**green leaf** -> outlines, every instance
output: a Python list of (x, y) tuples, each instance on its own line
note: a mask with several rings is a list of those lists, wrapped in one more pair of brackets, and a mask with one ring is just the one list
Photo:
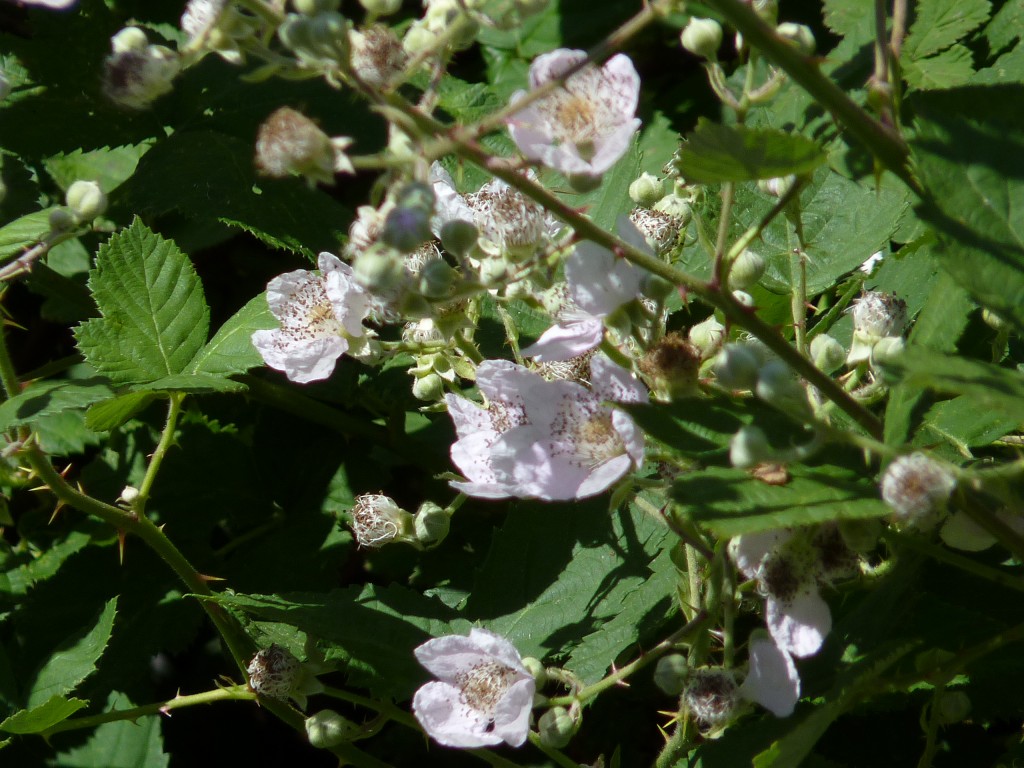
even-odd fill
[(638, 591), (653, 575), (654, 563), (670, 534), (661, 521), (635, 508), (608, 515), (603, 499), (575, 505), (519, 504), (496, 535), (463, 613), (513, 642), (521, 654), (540, 658), (570, 655), (578, 672), (590, 683), (600, 678), (614, 657), (636, 640), (636, 632), (616, 624), (608, 638), (589, 637), (591, 644), (608, 643), (603, 650), (612, 654), (601, 659), (594, 655), (594, 644), (581, 649), (578, 657), (573, 655), (582, 638), (600, 633), (631, 599), (638, 599), (637, 613), (642, 616), (658, 601), (653, 594)]
[(95, 376), (95, 378), (66, 381), (58, 381), (54, 380), (34, 383), (14, 397), (0, 404), (0, 430), (6, 430), (15, 426), (31, 424), (44, 417), (62, 413), (66, 411), (83, 409), (95, 403), (110, 398), (115, 392), (108, 381)]
[[(139, 718), (133, 721), (122, 720), (103, 724), (96, 728), (85, 743), (69, 750), (58, 753), (49, 765), (55, 768), (168, 768), (170, 756), (164, 752), (161, 730), (161, 718), (154, 715)], [(133, 704), (122, 694), (115, 692), (110, 695), (107, 704), (107, 710), (132, 708)]]
[(1020, 41), (1024, 33), (1024, 0), (1008, 0), (997, 12), (985, 27), (984, 34), (988, 41), (990, 50), (994, 52), (1001, 52), (1016, 41)]
[(131, 385), (132, 391), (158, 392), (162, 393), (181, 392), (200, 394), (223, 392), (237, 392), (246, 390), (245, 384), (218, 376), (202, 373), (187, 374), (175, 375), (163, 377), (154, 381)]
[(44, 703), (29, 710), (21, 710), (0, 723), (0, 730), (10, 733), (21, 734), (41, 733), (56, 724), (66, 719), (79, 710), (89, 705), (87, 701), (78, 698), (66, 699), (59, 695), (54, 695)]
[(903, 69), (904, 78), (910, 86), (919, 90), (944, 89), (965, 84), (970, 81), (975, 72), (973, 57), (969, 49), (961, 45), (955, 45), (940, 53), (923, 59), (909, 61)]
[(327, 660), (341, 663), (353, 685), (369, 688), (377, 696), (409, 697), (427, 675), (415, 660), (413, 649), (432, 637), (468, 630), (468, 624), (459, 621), (460, 630), (452, 630), (454, 612), (440, 602), (395, 585), (385, 586), (368, 585), (320, 593), (286, 593), (282, 595), (219, 595), (209, 599), (244, 612), (258, 619), (290, 625), (317, 638)]
[(801, 175), (810, 173), (824, 162), (826, 157), (814, 142), (800, 135), (769, 129), (749, 129), (742, 126), (726, 126), (701, 118), (695, 131), (686, 136), (676, 167), (687, 181), (709, 183), (766, 179), (794, 174)]
[(782, 485), (771, 485), (752, 477), (745, 471), (730, 468), (710, 467), (677, 479), (672, 488), (672, 497), (677, 501), (682, 513), (701, 523), (717, 536), (728, 537), (761, 531), (847, 519), (863, 519), (881, 517), (889, 514), (889, 508), (880, 500), (875, 484), (863, 479), (862, 474), (831, 465), (808, 467), (796, 465), (789, 467), (790, 481)]
[(268, 179), (256, 177), (253, 165), (251, 142), (213, 131), (180, 131), (158, 142), (141, 160), (137, 171), (120, 190), (121, 204), (131, 210), (143, 210), (161, 214), (176, 211), (193, 220), (216, 221), (245, 230), (271, 246), (313, 256), (320, 250), (335, 250), (344, 235), (345, 223), (351, 219), (351, 213), (321, 190), (309, 188), (301, 179)]
[(269, 310), (265, 294), (260, 294), (252, 299), (225, 323), (192, 362), (188, 372), (222, 376), (243, 373), (251, 368), (262, 365), (262, 358), (253, 346), (250, 338), (255, 330), (272, 329), (278, 327), (278, 322)]
[[(762, 285), (773, 292), (788, 295), (798, 276), (793, 274), (793, 249), (802, 248), (807, 254), (806, 276), (808, 295), (815, 295), (831, 287), (879, 250), (888, 251), (889, 241), (908, 205), (906, 189), (883, 177), (882, 187), (851, 181), (826, 168), (816, 171), (810, 184), (799, 194), (804, 243), (800, 242), (793, 224), (784, 216), (777, 216), (762, 233), (762, 241), (750, 246), (767, 260), (767, 266)], [(737, 187), (732, 234), (737, 237), (764, 217), (777, 201), (760, 192), (750, 184)]]
[(92, 628), (70, 639), (52, 653), (49, 659), (37, 673), (29, 691), (27, 705), (30, 710), (46, 702), (54, 696), (62, 696), (72, 690), (83, 680), (95, 671), (96, 663), (104, 651), (110, 638), (117, 607), (118, 598), (116, 596), (108, 601)]
[(51, 209), (46, 209), (27, 214), (7, 224), (0, 228), (0, 260), (18, 256), (23, 251), (41, 241), (50, 231), (49, 217)]
[(997, 410), (978, 409), (976, 400), (969, 396), (961, 396), (933, 405), (924, 416), (922, 426), (915, 437), (914, 444), (923, 447), (933, 443), (936, 437), (946, 440), (965, 458), (974, 458), (969, 448), (986, 445), (1019, 427), (1021, 420)]
[(916, 169), (929, 194), (917, 213), (941, 233), (941, 246), (937, 252), (943, 268), (982, 305), (990, 308), (1002, 318), (1024, 330), (1024, 204), (1024, 136), (1017, 111), (1024, 98), (1024, 85), (970, 87), (915, 94), (910, 101), (919, 116), (918, 132), (912, 143)]
[(109, 193), (130, 177), (134, 172), (142, 155), (150, 148), (150, 144), (144, 143), (135, 146), (106, 147), (90, 151), (78, 149), (66, 154), (60, 153), (43, 161), (44, 166), (61, 189), (65, 190), (76, 180), (96, 181), (104, 192)]
[(158, 397), (155, 393), (147, 392), (130, 392), (90, 406), (86, 414), (85, 423), (88, 428), (95, 431), (105, 431), (114, 429), (139, 413)]
[(155, 234), (136, 219), (130, 227), (114, 235), (99, 251), (96, 268), (90, 273), (89, 284), (102, 316), (78, 325), (75, 334), (79, 347), (91, 365), (117, 383), (148, 382), (185, 372), (207, 339), (209, 315), (201, 284), (189, 259), (172, 243)]
[(902, 384), (931, 389), (949, 394), (970, 396), (978, 413), (993, 410), (1004, 416), (1024, 422), (1024, 375), (1017, 371), (976, 360), (933, 352), (921, 348), (909, 347), (899, 357), (886, 365), (886, 370), (900, 376)]
[(874, 14), (872, 6), (859, 0), (825, 0), (824, 4), (823, 13), (825, 24), (838, 35), (846, 39), (861, 33), (858, 39), (871, 39), (874, 28)]
[(919, 60), (945, 49), (962, 40), (967, 34), (981, 25), (987, 20), (991, 11), (991, 6), (988, 0), (920, 0), (915, 7), (917, 17), (911, 27), (903, 48), (902, 57), (904, 61)]
[(37, 583), (45, 580), (54, 575), (68, 558), (90, 543), (91, 538), (89, 534), (80, 532), (72, 532), (65, 540), (48, 547), (36, 557), (16, 567), (10, 567), (11, 563), (6, 564), (8, 569), (0, 574), (0, 592), (18, 596), (24, 595)]

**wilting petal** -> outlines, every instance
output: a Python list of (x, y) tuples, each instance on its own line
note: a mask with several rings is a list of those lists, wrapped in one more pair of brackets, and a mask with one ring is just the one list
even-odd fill
[(748, 700), (758, 703), (779, 717), (786, 717), (792, 713), (800, 696), (800, 678), (792, 658), (787, 652), (778, 647), (772, 639), (759, 630), (751, 639), (749, 645), (749, 670), (746, 678), (740, 688), (741, 695)]

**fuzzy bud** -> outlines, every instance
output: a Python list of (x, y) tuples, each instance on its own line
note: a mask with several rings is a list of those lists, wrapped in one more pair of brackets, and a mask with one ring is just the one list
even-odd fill
[(103, 91), (115, 104), (131, 109), (145, 109), (156, 99), (172, 90), (174, 79), (180, 71), (180, 60), (178, 54), (163, 46), (145, 44), (141, 49), (137, 47), (146, 34), (136, 28), (128, 28), (117, 34), (112, 41), (114, 52), (104, 60)]
[(738, 687), (731, 673), (724, 669), (703, 668), (692, 672), (682, 696), (684, 702), (704, 730), (713, 730), (728, 723), (735, 713), (740, 700)]
[(685, 689), (689, 673), (689, 667), (686, 657), (680, 654), (669, 654), (659, 659), (656, 665), (654, 673), (654, 681), (658, 688), (665, 693), (672, 696), (677, 696)]
[[(381, 25), (374, 25), (363, 30), (350, 32), (351, 56), (350, 62), (353, 70), (360, 80), (374, 87), (383, 88), (396, 76), (403, 72), (408, 58), (402, 43), (391, 28)], [(403, 133), (404, 138), (408, 141), (408, 136)]]
[(881, 494), (883, 499), (892, 510), (895, 518), (898, 522), (924, 530), (931, 530), (946, 513), (946, 506), (956, 484), (955, 476), (946, 468), (923, 453), (917, 452), (907, 456), (901, 456), (888, 465), (881, 480)]
[(275, 644), (258, 652), (253, 658), (247, 668), (250, 688), (260, 696), (278, 699), (286, 699), (299, 679), (301, 668), (299, 661), (286, 649)]
[(402, 188), (396, 196), (396, 205), (386, 216), (380, 237), (383, 242), (404, 253), (410, 253), (423, 243), (431, 238), (430, 220), (434, 212), (435, 196), (430, 186), (419, 182), (413, 182)]
[(414, 529), (417, 540), (425, 546), (435, 546), (445, 539), (450, 529), (450, 515), (437, 504), (429, 501), (422, 503), (415, 514), (414, 523)]
[(419, 273), (419, 291), (425, 297), (431, 299), (442, 299), (450, 296), (458, 278), (458, 273), (442, 259), (436, 258), (424, 264)]
[(323, 710), (306, 719), (305, 726), (307, 737), (311, 745), (317, 748), (326, 749), (350, 741), (360, 730), (358, 726), (334, 711), (328, 710)]
[(145, 31), (137, 27), (126, 27), (114, 35), (111, 39), (111, 47), (114, 54), (126, 53), (130, 51), (141, 52), (149, 45), (149, 41)]
[(838, 341), (826, 334), (820, 334), (812, 339), (809, 350), (812, 359), (816, 367), (826, 373), (832, 373), (841, 367), (845, 361), (846, 351)]
[(350, 526), (357, 543), (362, 547), (377, 548), (396, 541), (415, 542), (414, 519), (410, 513), (402, 509), (390, 498), (381, 494), (362, 494), (356, 498), (350, 513)]
[(757, 383), (759, 371), (763, 362), (760, 353), (748, 344), (735, 343), (725, 345), (719, 353), (714, 364), (714, 371), (719, 385), (726, 389), (735, 390), (752, 390)]
[(717, 60), (717, 52), (722, 43), (723, 33), (721, 25), (716, 20), (692, 17), (681, 34), (681, 43), (684, 49), (697, 56), (713, 61)]
[(630, 184), (628, 192), (631, 199), (638, 205), (648, 208), (653, 207), (663, 195), (663, 189), (661, 181), (656, 177), (649, 173), (645, 172)]
[(908, 320), (906, 303), (893, 294), (869, 291), (865, 293), (855, 301), (851, 309), (854, 325), (853, 341), (847, 360), (849, 364), (859, 363), (869, 359), (873, 348), (883, 337), (900, 337), (906, 328)]
[(461, 220), (451, 220), (442, 225), (440, 236), (442, 245), (448, 252), (458, 256), (464, 256), (470, 253), (472, 249), (476, 247), (479, 234), (477, 227), (472, 223)]
[(356, 281), (371, 293), (380, 296), (388, 296), (398, 294), (405, 288), (408, 278), (405, 268), (405, 261), (402, 255), (381, 244), (375, 244), (358, 255), (353, 265), (353, 270)]
[(311, 120), (295, 110), (287, 107), (281, 107), (271, 114), (258, 130), (255, 151), (255, 163), (258, 171), (267, 176), (282, 178), (295, 174), (302, 175), (312, 182), (333, 183), (336, 150), (328, 136)]
[(692, 218), (692, 208), (689, 200), (679, 194), (671, 193), (664, 196), (654, 204), (653, 210), (673, 217), (678, 223), (680, 229), (686, 226)]
[(689, 341), (700, 350), (702, 358), (706, 359), (722, 345), (725, 337), (725, 327), (712, 315), (705, 320), (691, 327), (688, 333)]
[(412, 393), (415, 398), (422, 401), (429, 402), (440, 400), (445, 395), (445, 383), (442, 377), (435, 373), (431, 372), (414, 378), (412, 388)]
[(764, 274), (766, 267), (766, 263), (762, 256), (745, 248), (732, 263), (728, 276), (728, 284), (731, 289), (738, 290), (743, 290), (756, 284)]
[(813, 33), (810, 28), (804, 25), (788, 22), (779, 25), (776, 30), (778, 35), (792, 44), (804, 55), (810, 55), (814, 53), (816, 45)]
[(730, 442), (730, 461), (734, 467), (741, 469), (748, 469), (773, 458), (775, 454), (763, 430), (755, 426), (747, 425), (741, 428), (733, 437)]
[(79, 180), (71, 184), (66, 193), (66, 204), (78, 220), (82, 222), (91, 220), (103, 214), (107, 208), (107, 197), (96, 182)]
[(543, 714), (538, 721), (538, 730), (541, 741), (545, 746), (557, 749), (567, 746), (577, 729), (577, 724), (573, 719), (568, 710), (562, 707), (553, 707)]

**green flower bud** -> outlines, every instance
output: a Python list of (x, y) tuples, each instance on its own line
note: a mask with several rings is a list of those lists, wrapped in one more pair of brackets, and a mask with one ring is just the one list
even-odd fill
[(380, 236), (381, 241), (404, 253), (410, 253), (432, 237), (430, 223), (434, 210), (434, 193), (428, 185), (414, 182), (402, 188), (396, 196), (396, 205), (387, 214)]
[(706, 359), (723, 344), (725, 336), (725, 327), (712, 315), (705, 320), (691, 327), (688, 333), (688, 340), (700, 350), (702, 358)]
[(742, 290), (733, 290), (732, 293), (733, 298), (742, 306), (748, 308), (754, 308), (754, 299), (750, 294)]
[(534, 678), (538, 690), (544, 687), (548, 680), (548, 675), (542, 662), (534, 657), (526, 657), (522, 659), (523, 665), (526, 669)]
[(726, 345), (721, 351), (715, 361), (714, 370), (719, 385), (726, 389), (735, 390), (753, 389), (757, 381), (762, 362), (760, 354), (748, 344), (735, 343)]
[(542, 714), (538, 721), (538, 730), (541, 741), (544, 745), (556, 749), (560, 749), (568, 745), (577, 728), (576, 724), (568, 711), (561, 707), (555, 707)]
[(450, 515), (437, 504), (429, 501), (420, 505), (414, 517), (414, 529), (418, 541), (425, 546), (431, 547), (441, 543), (446, 537), (450, 529)]
[(117, 54), (132, 51), (139, 52), (144, 51), (149, 44), (148, 37), (144, 31), (137, 27), (126, 27), (114, 35), (111, 39), (112, 53)]
[(445, 393), (445, 383), (442, 377), (436, 373), (431, 372), (425, 375), (416, 377), (413, 379), (412, 391), (413, 396), (419, 400), (430, 402), (440, 400)]
[[(580, 194), (586, 194), (599, 188), (602, 182), (602, 177), (598, 175), (582, 174), (570, 174), (567, 179), (570, 186), (574, 191)], [(581, 155), (585, 153), (581, 149)]]
[(805, 55), (810, 55), (814, 53), (816, 44), (813, 33), (808, 26), (788, 22), (779, 25), (776, 30), (777, 34), (782, 38), (793, 44), (799, 51)]
[(375, 16), (384, 16), (396, 13), (402, 7), (402, 0), (358, 0), (364, 9)]
[(305, 726), (307, 737), (311, 745), (317, 748), (325, 749), (350, 741), (360, 730), (358, 726), (334, 711), (328, 710), (323, 710), (306, 719)]
[(771, 460), (775, 454), (763, 430), (755, 426), (747, 425), (741, 428), (733, 437), (730, 442), (730, 460), (733, 466), (740, 469), (747, 469), (763, 462)]
[(691, 53), (700, 57), (713, 61), (717, 59), (717, 52), (722, 42), (723, 33), (721, 25), (716, 20), (692, 17), (680, 36), (682, 46)]
[(476, 247), (479, 234), (477, 227), (472, 223), (461, 220), (453, 220), (445, 223), (442, 227), (440, 233), (441, 242), (446, 251), (455, 255), (464, 257)]
[(79, 221), (89, 221), (103, 214), (107, 207), (107, 197), (96, 182), (79, 180), (71, 184), (66, 193), (66, 204)]
[(789, 175), (782, 177), (775, 177), (768, 179), (762, 179), (757, 182), (758, 189), (774, 197), (782, 197), (796, 181), (796, 175)]
[(777, 24), (778, 12), (778, 4), (777, 0), (754, 0), (753, 5), (754, 10), (757, 15), (768, 24), (773, 25)]
[(653, 207), (663, 196), (663, 189), (662, 182), (656, 177), (649, 173), (645, 172), (631, 183), (628, 192), (631, 199), (638, 205), (648, 208)]
[(404, 257), (394, 251), (380, 244), (375, 244), (358, 256), (353, 266), (353, 271), (357, 282), (372, 293), (379, 295), (397, 294), (405, 287), (407, 280)]
[(758, 397), (777, 408), (799, 419), (805, 419), (811, 416), (812, 410), (805, 390), (801, 385), (788, 365), (780, 360), (770, 360), (763, 365), (759, 371), (756, 385), (754, 390)]
[(419, 290), (422, 295), (430, 299), (441, 299), (450, 296), (459, 277), (458, 273), (442, 259), (438, 258), (426, 263), (421, 269), (419, 276)]
[(872, 367), (884, 365), (899, 358), (905, 348), (905, 340), (901, 337), (884, 337), (875, 344), (871, 352), (870, 359)]
[(840, 368), (845, 363), (846, 351), (838, 341), (826, 334), (820, 334), (811, 341), (809, 352), (815, 366), (826, 373), (832, 373)]
[(319, 58), (339, 62), (348, 60), (350, 47), (349, 32), (349, 24), (346, 18), (336, 11), (325, 11), (309, 19), (309, 33), (311, 40), (310, 52)]
[(1007, 322), (1001, 317), (990, 309), (986, 308), (982, 310), (982, 319), (989, 327), (998, 332), (1005, 332), (1012, 329), (1012, 325)]
[(433, 46), (436, 39), (436, 35), (421, 24), (413, 24), (407, 31), (402, 41), (403, 48), (411, 56), (415, 56), (420, 53), (428, 50)]
[(642, 295), (658, 303), (662, 303), (671, 295), (675, 292), (676, 288), (674, 284), (662, 277), (645, 271), (640, 283), (640, 290)]
[(684, 690), (689, 672), (688, 660), (682, 654), (669, 654), (658, 660), (654, 673), (654, 682), (661, 691), (671, 696), (677, 696)]
[(49, 227), (54, 232), (66, 232), (74, 229), (77, 225), (78, 221), (72, 213), (63, 208), (57, 208), (50, 212), (48, 218)]
[(335, 12), (339, 10), (340, 6), (340, 0), (292, 0), (292, 5), (298, 13), (308, 16), (314, 16), (323, 12)]
[(297, 14), (288, 14), (278, 28), (277, 33), (278, 37), (286, 48), (296, 53), (311, 51), (313, 44), (310, 19), (305, 16)]
[(481, 261), (479, 272), (480, 280), (485, 286), (496, 285), (501, 283), (507, 275), (507, 266), (504, 261), (494, 258), (486, 258)]
[(971, 702), (967, 694), (961, 691), (943, 691), (937, 698), (933, 705), (936, 709), (937, 719), (941, 725), (951, 725), (962, 722), (967, 719), (972, 707)]
[(728, 286), (734, 290), (742, 290), (754, 285), (760, 280), (765, 271), (766, 265), (762, 256), (745, 248), (732, 263), (728, 276)]
[(680, 230), (688, 224), (692, 217), (692, 211), (690, 203), (688, 199), (677, 194), (671, 193), (661, 198), (653, 207), (654, 210), (668, 215), (678, 220)]

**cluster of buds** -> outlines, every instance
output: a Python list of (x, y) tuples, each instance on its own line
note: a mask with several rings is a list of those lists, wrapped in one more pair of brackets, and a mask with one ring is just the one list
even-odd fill
[(323, 72), (330, 78), (339, 65), (347, 65), (350, 53), (349, 22), (338, 10), (341, 0), (301, 0), (293, 4), (298, 12), (288, 14), (277, 30), (278, 37), (285, 47), (293, 53), (302, 67), (315, 72)]
[(893, 294), (873, 291), (867, 291), (854, 302), (851, 310), (854, 324), (853, 341), (846, 362), (851, 365), (868, 361), (879, 354), (890, 355), (896, 353), (902, 346), (902, 335), (906, 330), (908, 322), (907, 306), (905, 302)]
[(69, 231), (100, 216), (106, 211), (108, 203), (107, 197), (97, 182), (81, 180), (77, 180), (70, 185), (65, 194), (65, 208), (56, 208), (50, 212), (49, 221), (51, 231), (57, 233)]

